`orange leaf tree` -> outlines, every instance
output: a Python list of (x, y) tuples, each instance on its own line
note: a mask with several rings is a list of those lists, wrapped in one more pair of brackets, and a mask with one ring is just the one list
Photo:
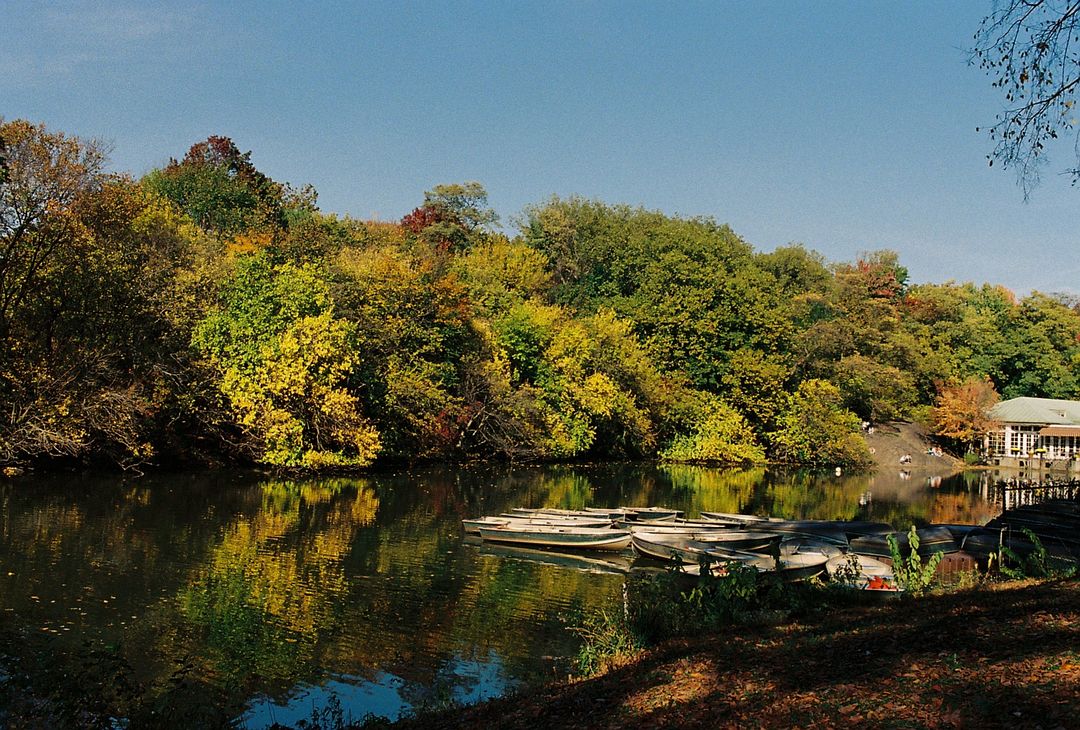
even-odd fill
[(935, 404), (930, 415), (931, 429), (935, 434), (965, 445), (974, 445), (989, 431), (997, 427), (998, 423), (990, 417), (989, 411), (1000, 399), (991, 379), (984, 377), (970, 377), (964, 381), (938, 385), (938, 393)]

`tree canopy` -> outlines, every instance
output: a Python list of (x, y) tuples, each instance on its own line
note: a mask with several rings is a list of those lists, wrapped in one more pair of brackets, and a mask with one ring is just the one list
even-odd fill
[(479, 182), (437, 185), (400, 222), (362, 221), (319, 212), (314, 191), (276, 183), (227, 137), (212, 137), (140, 180), (109, 171), (101, 145), (19, 120), (0, 124), (6, 166), (0, 193), (0, 463), (58, 459), (101, 460), (128, 467), (174, 459), (243, 462), (302, 469), (355, 467), (388, 460), (497, 458), (539, 460), (654, 458), (680, 462), (743, 463), (776, 460), (818, 465), (866, 463), (858, 422), (914, 418), (932, 411), (939, 433), (963, 442), (987, 401), (972, 394), (984, 387), (1000, 394), (1074, 398), (1080, 395), (1080, 314), (1069, 298), (1035, 292), (1019, 300), (1002, 287), (967, 283), (913, 284), (895, 251), (868, 251), (851, 262), (831, 262), (797, 244), (761, 253), (722, 223), (581, 198), (552, 198), (527, 208), (517, 220), (519, 235), (504, 234)]

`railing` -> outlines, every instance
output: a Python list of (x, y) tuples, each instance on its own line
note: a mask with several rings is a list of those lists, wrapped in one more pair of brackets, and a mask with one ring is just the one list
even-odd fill
[(1008, 510), (1023, 505), (1032, 505), (1053, 499), (1080, 500), (1080, 479), (1048, 479), (1038, 480), (1014, 478), (996, 482), (994, 490), (995, 503)]

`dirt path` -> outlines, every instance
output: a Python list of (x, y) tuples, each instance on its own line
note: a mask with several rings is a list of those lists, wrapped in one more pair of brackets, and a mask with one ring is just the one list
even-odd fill
[(873, 434), (865, 434), (868, 445), (873, 451), (875, 465), (879, 468), (892, 470), (902, 467), (901, 456), (910, 455), (911, 461), (906, 467), (913, 470), (942, 471), (954, 471), (963, 468), (963, 462), (947, 453), (939, 457), (927, 453), (928, 449), (935, 445), (924, 428), (914, 423), (894, 422), (875, 426)]

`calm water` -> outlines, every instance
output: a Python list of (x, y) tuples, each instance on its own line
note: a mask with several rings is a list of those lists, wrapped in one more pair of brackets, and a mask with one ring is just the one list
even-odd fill
[(0, 608), (19, 622), (66, 642), (101, 641), (118, 646), (144, 682), (167, 678), (179, 661), (188, 661), (226, 688), (249, 728), (306, 718), (333, 693), (355, 719), (370, 713), (393, 717), (416, 705), (482, 699), (526, 682), (566, 674), (578, 643), (569, 627), (586, 611), (620, 596), (626, 560), (591, 561), (487, 547), (462, 538), (459, 519), (522, 505), (579, 508), (584, 506), (667, 505), (688, 511), (750, 512), (794, 518), (853, 518), (886, 521), (899, 527), (930, 522), (984, 522), (996, 513), (976, 475), (844, 476), (779, 471), (607, 465), (516, 469), (489, 467), (434, 469), (360, 477), (292, 481), (229, 473), (120, 477), (26, 479), (0, 484)]

